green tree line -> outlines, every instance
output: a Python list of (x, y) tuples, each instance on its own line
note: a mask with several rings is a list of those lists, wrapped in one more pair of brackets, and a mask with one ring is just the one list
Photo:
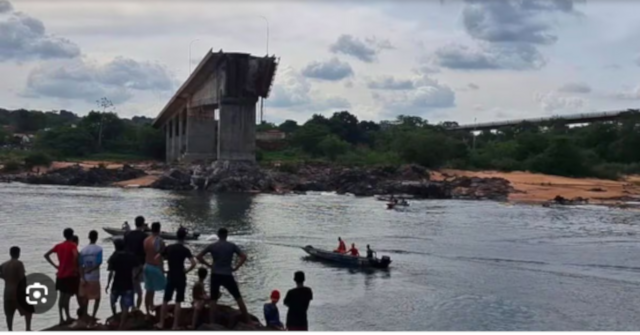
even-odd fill
[[(278, 129), (286, 133), (290, 148), (276, 156), (282, 159), (322, 159), (347, 164), (386, 164), (417, 163), (429, 168), (491, 169), (503, 171), (519, 170), (574, 177), (597, 177), (614, 179), (624, 174), (640, 173), (640, 112), (630, 109), (621, 120), (606, 122), (597, 122), (580, 126), (569, 126), (558, 120), (539, 125), (525, 123), (495, 131), (472, 132), (451, 130), (458, 123), (448, 122), (433, 124), (419, 117), (400, 115), (396, 120), (383, 122), (360, 121), (357, 117), (346, 111), (337, 112), (329, 117), (317, 114), (301, 125), (290, 119), (279, 125), (264, 123), (258, 126), (259, 130)], [(271, 153), (261, 153), (266, 157)]]
[(19, 110), (11, 111), (0, 109), (0, 146), (10, 147), (3, 150), (10, 150), (11, 146), (15, 141), (11, 133), (28, 134), (35, 135), (30, 151), (43, 152), (52, 157), (61, 159), (68, 158), (81, 158), (97, 154), (110, 155), (117, 155), (153, 159), (164, 160), (164, 135), (161, 131), (151, 127), (152, 119), (144, 117), (135, 117), (131, 119), (120, 118), (116, 113), (91, 111), (85, 116), (81, 117), (71, 112), (65, 111), (54, 111), (48, 112)]

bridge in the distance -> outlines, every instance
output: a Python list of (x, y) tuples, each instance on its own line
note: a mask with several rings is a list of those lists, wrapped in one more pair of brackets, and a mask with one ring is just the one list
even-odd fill
[(479, 131), (484, 130), (493, 130), (502, 128), (515, 126), (524, 123), (535, 124), (539, 125), (558, 122), (569, 125), (570, 124), (581, 124), (594, 122), (611, 121), (619, 119), (631, 113), (637, 113), (640, 111), (629, 109), (624, 111), (597, 112), (593, 113), (586, 113), (566, 115), (541, 118), (534, 118), (513, 120), (470, 124), (461, 125), (448, 128), (448, 129), (453, 130)]

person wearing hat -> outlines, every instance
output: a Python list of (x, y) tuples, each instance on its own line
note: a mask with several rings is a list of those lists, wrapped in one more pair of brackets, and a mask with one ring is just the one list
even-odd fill
[(283, 330), (284, 328), (282, 323), (280, 320), (279, 311), (277, 305), (280, 299), (280, 292), (277, 290), (272, 290), (270, 298), (272, 300), (264, 305), (264, 316), (267, 327), (273, 328), (279, 330)]

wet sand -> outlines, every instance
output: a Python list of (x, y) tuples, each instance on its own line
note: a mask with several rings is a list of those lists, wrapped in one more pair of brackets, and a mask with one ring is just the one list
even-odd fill
[(637, 197), (640, 202), (640, 176), (631, 176), (619, 181), (590, 178), (572, 178), (524, 172), (472, 171), (445, 169), (432, 173), (432, 180), (442, 180), (446, 176), (463, 176), (489, 178), (494, 177), (503, 178), (509, 180), (517, 192), (511, 193), (508, 199), (513, 202), (530, 203), (541, 203), (552, 199), (558, 195), (567, 198), (573, 198), (580, 197), (589, 199), (590, 203), (605, 204), (612, 205), (620, 202), (621, 197)]

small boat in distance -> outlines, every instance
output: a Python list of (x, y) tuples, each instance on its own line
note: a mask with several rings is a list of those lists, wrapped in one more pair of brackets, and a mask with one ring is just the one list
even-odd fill
[[(125, 230), (119, 228), (115, 228), (103, 227), (102, 229), (109, 234), (113, 236), (124, 236)], [(159, 233), (161, 238), (167, 240), (177, 240), (177, 236), (176, 233), (163, 232)], [(197, 232), (189, 232), (184, 240), (197, 240), (201, 234)], [(150, 234), (150, 230), (144, 231), (148, 234)]]
[(380, 258), (374, 258), (370, 259), (365, 257), (359, 257), (321, 249), (314, 248), (313, 246), (308, 245), (301, 249), (311, 256), (311, 257), (326, 261), (337, 263), (348, 266), (363, 267), (382, 269), (387, 269), (391, 263), (391, 259), (387, 256), (383, 256)]

